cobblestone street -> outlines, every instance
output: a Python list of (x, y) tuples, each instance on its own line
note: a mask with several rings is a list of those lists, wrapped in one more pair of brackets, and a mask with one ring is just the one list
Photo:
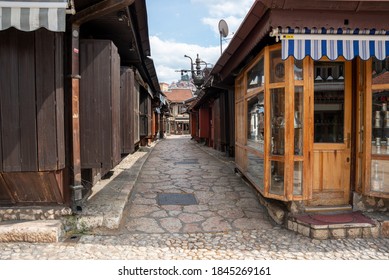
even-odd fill
[[(124, 213), (121, 227), (117, 230), (105, 230), (99, 229), (83, 235), (79, 238), (51, 244), (17, 243), (0, 243), (0, 259), (128, 259), (167, 259), (171, 260), (196, 259), (350, 259), (389, 260), (389, 238), (363, 239), (313, 240), (286, 229), (272, 222), (265, 209), (259, 202), (254, 190), (235, 174), (231, 164), (226, 158), (220, 159), (210, 154), (211, 150), (197, 143), (186, 136), (168, 138), (160, 141), (153, 147), (141, 170)], [(192, 200), (176, 203), (162, 201), (165, 195), (168, 199), (173, 194), (175, 199), (183, 194), (193, 194)]]

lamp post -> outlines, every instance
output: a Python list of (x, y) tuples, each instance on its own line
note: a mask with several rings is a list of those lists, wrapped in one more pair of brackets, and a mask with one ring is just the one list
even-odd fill
[[(195, 86), (199, 88), (203, 83), (205, 78), (205, 74), (204, 70), (207, 69), (208, 65), (206, 62), (200, 59), (199, 54), (197, 54), (197, 57), (194, 63), (193, 60), (190, 56), (186, 55), (184, 55), (184, 57), (189, 58), (191, 62), (191, 68), (190, 70), (192, 78), (193, 82), (195, 85)], [(181, 70), (181, 72), (184, 72), (189, 71), (189, 70)]]

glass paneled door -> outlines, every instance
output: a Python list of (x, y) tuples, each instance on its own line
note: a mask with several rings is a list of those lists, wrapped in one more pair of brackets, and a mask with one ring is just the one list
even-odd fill
[(344, 205), (349, 203), (350, 185), (350, 165), (351, 125), (351, 67), (350, 62), (314, 62), (314, 139), (313, 150), (314, 151), (312, 200), (308, 204), (316, 206), (327, 206)]

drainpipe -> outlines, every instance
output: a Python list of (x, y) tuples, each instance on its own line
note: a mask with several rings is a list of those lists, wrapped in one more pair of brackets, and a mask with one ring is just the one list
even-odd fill
[(79, 73), (79, 38), (80, 26), (76, 24), (72, 24), (72, 28), (71, 32), (72, 37), (71, 42), (71, 89), (72, 87), (71, 113), (72, 117), (71, 120), (72, 136), (71, 134), (72, 144), (72, 164), (73, 176), (71, 184), (72, 194), (72, 206), (73, 212), (77, 212), (82, 211), (81, 203), (82, 199), (82, 191), (83, 187), (81, 183), (81, 167), (80, 134), (79, 105), (80, 81), (81, 77)]

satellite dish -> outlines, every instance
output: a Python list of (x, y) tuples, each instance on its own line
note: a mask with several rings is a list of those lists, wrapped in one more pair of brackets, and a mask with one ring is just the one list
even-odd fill
[(220, 35), (224, 37), (224, 38), (227, 37), (228, 33), (228, 26), (225, 20), (223, 19), (222, 18), (219, 22), (218, 26), (219, 28)]

